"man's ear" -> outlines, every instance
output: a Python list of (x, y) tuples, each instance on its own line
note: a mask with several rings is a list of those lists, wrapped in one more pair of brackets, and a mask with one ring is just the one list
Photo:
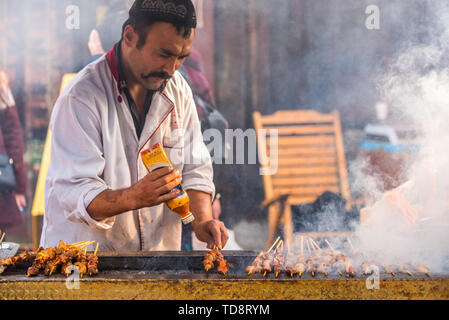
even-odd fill
[(129, 47), (135, 47), (137, 43), (138, 39), (138, 35), (135, 30), (133, 26), (129, 25), (127, 25), (124, 30), (123, 35), (123, 41), (124, 41), (126, 46)]

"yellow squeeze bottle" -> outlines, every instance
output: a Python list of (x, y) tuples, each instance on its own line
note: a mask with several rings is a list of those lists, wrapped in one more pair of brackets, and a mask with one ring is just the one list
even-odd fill
[[(149, 172), (153, 172), (164, 167), (173, 167), (165, 150), (161, 144), (158, 143), (148, 149), (141, 152), (142, 161)], [(179, 196), (166, 202), (169, 209), (178, 214), (181, 218), (183, 224), (187, 224), (193, 221), (194, 217), (190, 210), (190, 200), (187, 193), (186, 193), (181, 184), (169, 192), (171, 192), (177, 189), (181, 192)]]

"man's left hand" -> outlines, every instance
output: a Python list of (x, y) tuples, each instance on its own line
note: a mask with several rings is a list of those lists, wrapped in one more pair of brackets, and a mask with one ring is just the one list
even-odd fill
[(193, 222), (192, 225), (193, 231), (195, 232), (197, 239), (207, 243), (207, 248), (212, 249), (214, 245), (218, 246), (220, 250), (225, 246), (229, 238), (226, 228), (223, 222), (216, 220), (209, 220), (197, 223)]

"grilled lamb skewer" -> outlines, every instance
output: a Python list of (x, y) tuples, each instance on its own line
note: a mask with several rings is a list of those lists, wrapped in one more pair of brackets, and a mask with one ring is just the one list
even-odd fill
[(260, 272), (261, 271), (263, 266), (263, 262), (265, 258), (266, 254), (264, 251), (261, 251), (258, 255), (254, 260), (251, 265), (246, 267), (246, 272), (247, 270), (248, 275)]
[(400, 266), (398, 269), (398, 271), (408, 274), (410, 276), (412, 276), (412, 274), (410, 270), (409, 270), (407, 266)]
[(313, 277), (314, 277), (317, 270), (317, 267), (314, 260), (311, 256), (309, 256), (306, 261), (306, 272), (310, 272), (312, 276)]
[(285, 270), (288, 275), (292, 278), (297, 274), (300, 272), (297, 264), (298, 262), (298, 257), (296, 257), (294, 253), (290, 252), (288, 252), (285, 262)]
[(206, 272), (213, 268), (214, 268), (214, 263), (217, 259), (218, 255), (218, 252), (215, 248), (208, 252), (207, 252), (204, 258), (203, 263)]
[(98, 274), (98, 257), (96, 254), (92, 254), (92, 252), (87, 258), (87, 273), (89, 276), (93, 276)]
[(343, 271), (345, 272), (347, 277), (356, 275), (355, 274), (355, 271), (350, 259), (346, 256), (340, 253), (339, 253), (336, 258), (337, 262), (336, 263), (339, 274), (342, 275)]
[[(218, 247), (214, 246), (214, 248), (208, 252), (207, 252), (203, 261), (204, 267), (206, 271), (207, 271), (214, 267), (214, 262), (218, 262), (217, 271), (221, 274), (226, 274), (228, 271), (230, 266), (224, 258), (224, 257), (218, 248)], [(87, 264), (93, 268), (93, 261), (91, 258), (89, 261), (90, 255), (88, 259), (90, 264)]]
[(415, 268), (416, 271), (421, 272), (428, 276), (429, 277), (431, 277), (429, 268), (425, 265), (421, 264), (422, 265), (417, 265)]
[(270, 253), (266, 255), (264, 260), (262, 264), (262, 269), (264, 278), (267, 274), (268, 273), (270, 273), (272, 269), (272, 264), (274, 259), (274, 255), (271, 253)]
[(45, 263), (42, 263), (38, 261), (34, 261), (32, 265), (32, 266), (29, 267), (27, 271), (27, 277), (30, 277), (38, 275), (40, 271), (41, 270), (45, 268)]
[(323, 273), (326, 277), (328, 274), (327, 270), (327, 266), (324, 262), (320, 262), (319, 264), (318, 262), (317, 268), (317, 272)]
[(393, 276), (395, 276), (395, 268), (394, 270), (393, 266), (389, 265), (390, 266), (385, 266), (385, 269), (386, 273), (389, 273)]
[(280, 247), (278, 248), (277, 248), (274, 254), (274, 256), (272, 264), (275, 274), (275, 276), (277, 279), (280, 273), (280, 272), (284, 270), (285, 257), (284, 255), (281, 247)]

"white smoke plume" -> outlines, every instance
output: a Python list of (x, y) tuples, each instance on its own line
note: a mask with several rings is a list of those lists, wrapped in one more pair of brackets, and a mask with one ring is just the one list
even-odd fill
[[(397, 189), (383, 193), (379, 200), (370, 208), (366, 209), (367, 222), (358, 228), (356, 234), (358, 239), (357, 250), (369, 255), (374, 261), (383, 265), (426, 264), (435, 272), (443, 272), (446, 268), (446, 260), (449, 254), (449, 155), (449, 6), (446, 2), (427, 1), (427, 8), (432, 8), (432, 12), (425, 13), (433, 18), (432, 24), (428, 25), (426, 42), (417, 44), (411, 42), (399, 52), (386, 71), (378, 79), (379, 89), (384, 99), (392, 109), (394, 118), (410, 124), (420, 132), (419, 144), (420, 148), (412, 164), (407, 168), (408, 181)], [(373, 177), (360, 176), (357, 183), (363, 186), (365, 181), (371, 187)]]

